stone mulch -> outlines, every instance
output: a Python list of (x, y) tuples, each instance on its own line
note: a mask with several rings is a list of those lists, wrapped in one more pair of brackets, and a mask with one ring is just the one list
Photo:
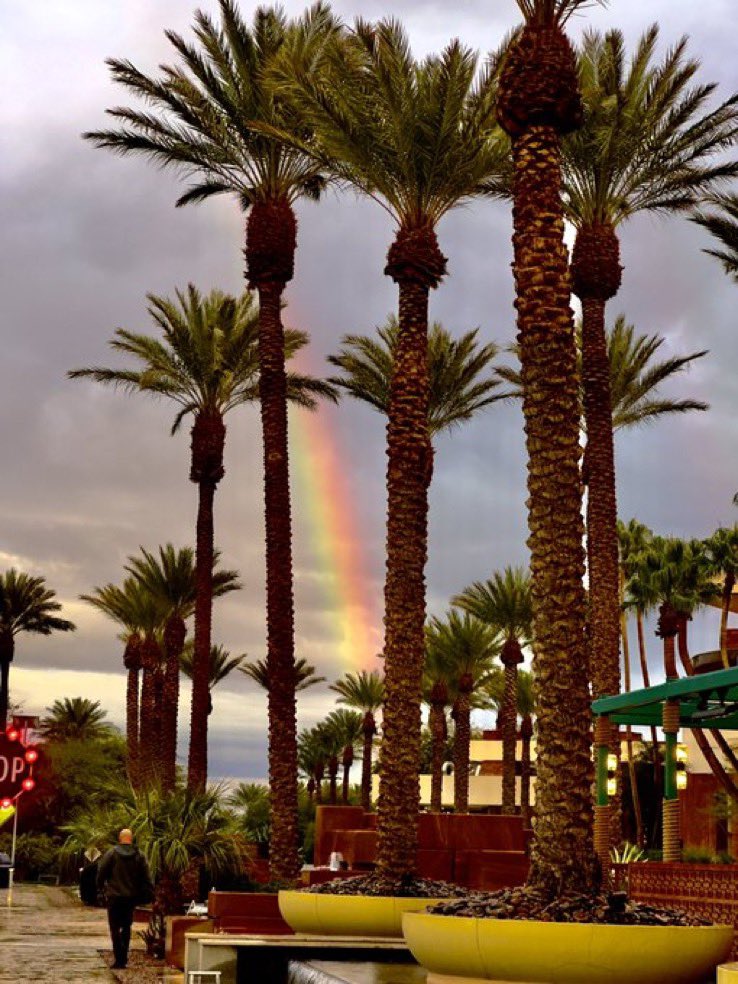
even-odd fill
[(335, 880), (312, 886), (303, 890), (310, 893), (337, 895), (383, 897), (424, 898), (432, 899), (467, 898), (470, 894), (469, 890), (446, 882), (415, 878), (404, 878), (399, 882), (382, 878), (374, 874), (363, 876)]

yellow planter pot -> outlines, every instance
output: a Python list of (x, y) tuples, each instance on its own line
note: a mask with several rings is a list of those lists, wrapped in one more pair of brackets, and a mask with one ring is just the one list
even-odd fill
[(408, 913), (403, 919), (404, 936), (415, 959), (430, 971), (429, 984), (451, 984), (456, 981), (540, 984), (701, 984), (729, 954), (733, 940), (733, 926), (698, 927), (624, 926), (447, 917), (423, 913)]
[(442, 900), (419, 898), (345, 896), (284, 890), (279, 892), (279, 906), (282, 917), (296, 933), (302, 934), (394, 938), (402, 938), (402, 918), (404, 913), (420, 911)]

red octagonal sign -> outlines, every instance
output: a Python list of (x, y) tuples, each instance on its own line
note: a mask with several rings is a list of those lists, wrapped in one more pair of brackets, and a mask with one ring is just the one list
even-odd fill
[(32, 777), (33, 764), (37, 756), (35, 750), (25, 747), (20, 740), (18, 732), (9, 728), (6, 733), (0, 732), (0, 804), (16, 799), (20, 794), (33, 788), (34, 784)]

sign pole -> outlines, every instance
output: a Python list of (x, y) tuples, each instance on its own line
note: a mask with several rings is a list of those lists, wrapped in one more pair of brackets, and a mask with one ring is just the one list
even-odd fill
[(7, 903), (8, 907), (12, 905), (12, 901), (14, 881), (14, 871), (16, 854), (17, 832), (18, 811), (20, 796), (15, 802), (15, 810), (13, 820), (12, 842), (11, 849), (11, 862), (8, 873), (8, 880)]

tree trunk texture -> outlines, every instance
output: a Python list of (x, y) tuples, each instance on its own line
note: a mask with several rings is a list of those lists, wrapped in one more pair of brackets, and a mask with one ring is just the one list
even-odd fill
[(8, 724), (9, 692), (9, 675), (10, 665), (14, 657), (14, 637), (11, 631), (0, 634), (0, 732), (4, 732), (7, 728)]
[(502, 813), (507, 816), (516, 814), (517, 721), (518, 665), (524, 661), (520, 646), (515, 638), (508, 638), (504, 644), (501, 657), (504, 668), (504, 681), (502, 719), (503, 770), (502, 779)]
[(735, 584), (735, 576), (732, 574), (725, 574), (722, 601), (720, 628), (720, 650), (723, 667), (727, 669), (730, 665), (727, 642), (727, 625), (733, 589)]
[(162, 783), (165, 790), (170, 791), (174, 789), (176, 776), (177, 739), (180, 661), (186, 638), (186, 627), (183, 619), (178, 615), (173, 615), (168, 619), (164, 636), (165, 662), (163, 681), (163, 758)]
[(533, 733), (533, 724), (530, 715), (526, 715), (521, 722), (521, 813), (524, 828), (529, 828), (531, 823), (530, 797), (531, 785), (531, 744)]
[(415, 872), (419, 799), (422, 679), (425, 650), (425, 567), (427, 555), (428, 489), (433, 465), (428, 424), (429, 391), (427, 353), (428, 297), (430, 287), (438, 285), (446, 267), (431, 227), (401, 229), (389, 251), (386, 271), (399, 285), (399, 334), (391, 382), (387, 430), (387, 545), (385, 595), (385, 689), (378, 812), (377, 872), (380, 878), (398, 880)]
[(432, 812), (441, 812), (442, 808), (443, 766), (447, 733), (445, 709), (445, 704), (431, 703), (429, 717), (429, 724), (432, 742), (431, 759), (431, 801), (430, 806)]
[(373, 744), (376, 728), (374, 716), (371, 711), (367, 711), (364, 716), (363, 729), (361, 796), (361, 804), (364, 811), (369, 812), (372, 806), (372, 762)]
[(143, 639), (141, 652), (143, 676), (140, 703), (138, 753), (138, 780), (143, 787), (156, 782), (157, 772), (156, 699), (156, 676), (159, 659), (159, 647), (153, 636)]
[(127, 675), (126, 698), (126, 736), (127, 758), (127, 772), (129, 781), (132, 787), (137, 788), (139, 781), (139, 667), (128, 669)]
[(329, 797), (330, 805), (337, 806), (337, 780), (339, 768), (338, 756), (332, 755), (329, 760), (328, 764), (329, 776)]
[[(638, 789), (633, 749), (632, 739), (628, 737), (626, 742), (628, 767), (632, 802), (636, 826), (636, 844), (642, 848), (645, 843), (645, 835), (642, 811)], [(623, 658), (623, 675), (625, 692), (631, 692), (631, 672), (627, 617), (623, 604), (625, 589), (625, 579), (622, 566), (619, 570), (620, 624)], [(632, 731), (632, 727), (626, 726), (628, 734)]]
[(532, 586), (535, 615), (534, 669), (538, 708), (536, 814), (530, 885), (548, 894), (591, 890), (596, 886), (598, 867), (593, 848), (591, 787), (593, 779), (590, 700), (586, 660), (583, 533), (581, 499), (578, 386), (573, 318), (569, 304), (570, 284), (560, 199), (561, 167), (559, 136), (551, 125), (531, 125), (513, 140), (514, 170), (514, 267), (528, 465), (529, 517)]
[(188, 788), (192, 791), (204, 790), (207, 782), (208, 768), (208, 709), (210, 657), (212, 633), (212, 585), (214, 542), (214, 500), (216, 485), (212, 480), (199, 481), (198, 507), (196, 529), (196, 549), (195, 568), (196, 592), (189, 752), (188, 757)]
[(343, 751), (342, 760), (343, 773), (342, 782), (342, 800), (343, 804), (348, 804), (349, 800), (350, 782), (350, 770), (354, 760), (354, 752), (352, 746), (346, 746)]
[(467, 813), (469, 805), (470, 740), (470, 693), (465, 690), (460, 692), (455, 703), (454, 766), (454, 812), (459, 813)]

